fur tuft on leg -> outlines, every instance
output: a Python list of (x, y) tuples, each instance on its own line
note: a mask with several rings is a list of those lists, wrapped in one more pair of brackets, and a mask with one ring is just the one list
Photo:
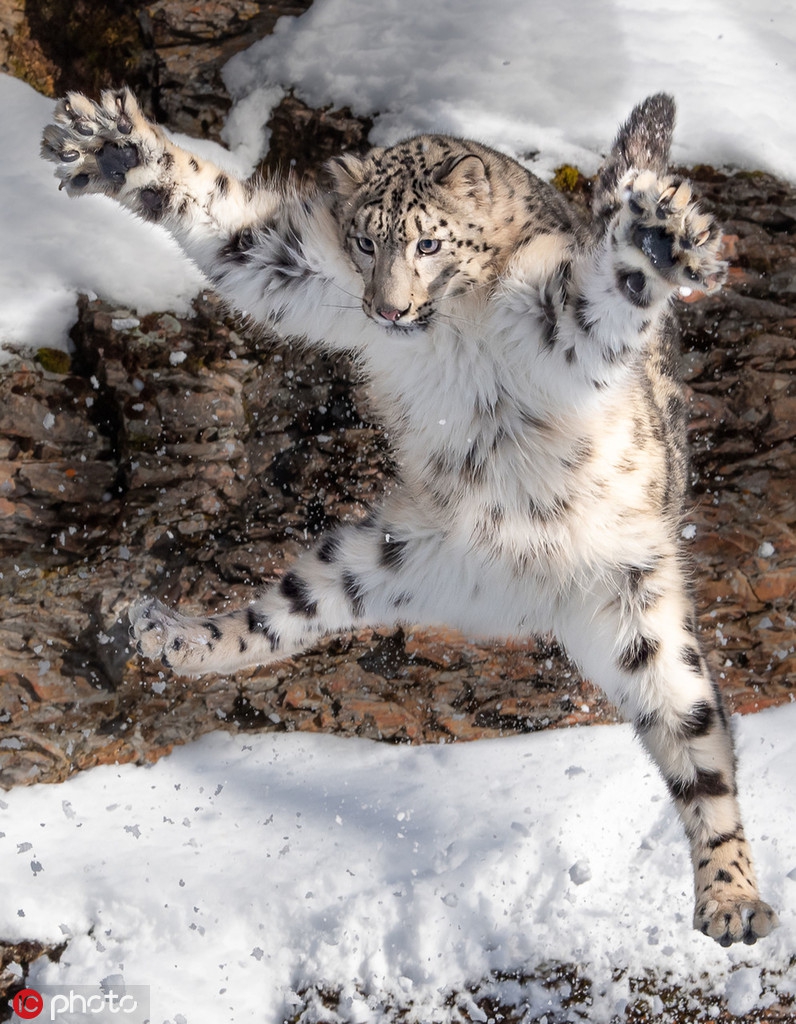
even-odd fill
[(592, 207), (596, 222), (603, 228), (616, 209), (618, 201), (617, 191), (620, 184), (630, 170), (649, 170), (659, 177), (663, 176), (668, 168), (671, 143), (675, 124), (676, 111), (674, 98), (664, 92), (649, 97), (634, 108), (625, 123), (620, 127), (608, 157), (601, 169), (595, 184)]

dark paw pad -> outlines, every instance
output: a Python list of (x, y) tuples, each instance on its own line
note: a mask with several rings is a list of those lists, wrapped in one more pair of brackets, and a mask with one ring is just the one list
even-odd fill
[(165, 203), (165, 198), (164, 194), (161, 190), (154, 188), (146, 188), (141, 190), (140, 195), (141, 203), (145, 210), (151, 214), (159, 214), (163, 211)]
[(673, 251), (673, 238), (661, 227), (646, 227), (639, 225), (634, 228), (633, 237), (634, 243), (645, 255), (656, 270), (669, 269), (674, 266)]
[(130, 169), (139, 165), (140, 159), (137, 148), (131, 145), (121, 146), (108, 142), (96, 155), (97, 164), (103, 177), (118, 184), (124, 183), (126, 172)]

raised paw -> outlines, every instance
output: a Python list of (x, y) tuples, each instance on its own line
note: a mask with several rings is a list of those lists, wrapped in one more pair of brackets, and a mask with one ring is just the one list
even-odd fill
[(718, 899), (712, 898), (697, 906), (694, 918), (694, 927), (726, 947), (741, 941), (747, 944), (754, 944), (757, 940), (769, 934), (778, 924), (777, 915), (769, 905), (758, 899)]
[(144, 117), (131, 91), (125, 89), (104, 91), (99, 104), (79, 93), (71, 92), (56, 105), (53, 123), (45, 127), (41, 148), (42, 156), (56, 164), (56, 174), (63, 188), (71, 195), (94, 193), (116, 194), (124, 184), (130, 171), (146, 163), (154, 149), (157, 139), (157, 131)]
[(694, 290), (709, 292), (717, 290), (726, 278), (727, 264), (721, 259), (722, 231), (712, 215), (701, 211), (693, 198), (689, 182), (678, 178), (659, 178), (649, 170), (626, 182), (623, 205), (615, 234), (620, 264), (625, 270), (620, 276), (628, 298), (640, 305), (647, 305), (657, 297), (657, 293), (671, 293), (675, 287), (685, 296)]
[(170, 610), (155, 598), (138, 600), (129, 610), (130, 634), (140, 655), (151, 660), (158, 660), (165, 666), (189, 674), (200, 673), (210, 670), (206, 663), (215, 650), (215, 645), (221, 635), (219, 628), (210, 620), (194, 619)]

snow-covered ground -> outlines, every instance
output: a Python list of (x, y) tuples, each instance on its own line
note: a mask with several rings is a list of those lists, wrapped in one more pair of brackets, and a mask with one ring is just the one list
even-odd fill
[[(150, 767), (101, 767), (61, 784), (10, 791), (0, 803), (0, 935), (70, 941), (58, 965), (45, 961), (29, 980), (35, 984), (86, 985), (111, 977), (151, 988), (152, 1022), (282, 1022), (308, 989), (342, 990), (341, 1021), (376, 1023), (394, 1018), (384, 1008), (407, 1009), (407, 1022), (452, 1020), (447, 997), (500, 972), (530, 972), (546, 963), (576, 964), (593, 984), (589, 1021), (606, 1022), (628, 1002), (632, 977), (690, 989), (693, 982), (728, 1001), (738, 1015), (796, 989), (793, 959), (796, 946), (796, 706), (738, 719), (741, 798), (763, 889), (780, 912), (781, 928), (755, 946), (724, 949), (691, 929), (691, 870), (686, 844), (664, 787), (625, 725), (585, 728), (473, 743), (416, 748), (313, 735), (209, 736)], [(503, 981), (495, 987), (505, 1002), (528, 1002), (537, 1016), (556, 1006), (556, 993)]]
[[(343, 1021), (383, 1021), (387, 1005), (408, 1008), (407, 1021), (448, 1020), (447, 996), (504, 972), (530, 973), (542, 963), (578, 964), (593, 983), (591, 1021), (607, 1020), (630, 999), (629, 979), (646, 973), (687, 988), (692, 980), (727, 997), (738, 1014), (796, 988), (792, 959), (796, 950), (795, 707), (739, 721), (742, 800), (764, 890), (780, 912), (782, 927), (758, 946), (724, 950), (691, 931), (690, 867), (684, 839), (662, 785), (624, 727), (583, 729), (466, 745), (416, 749), (301, 735), (206, 738), (151, 767), (98, 768), (63, 785), (15, 790), (0, 802), (0, 936), (69, 941), (60, 963), (38, 965), (32, 983), (93, 984), (110, 975), (150, 987), (154, 1022), (281, 1022), (300, 992), (343, 989)], [(345, 104), (376, 117), (374, 142), (430, 128), (475, 136), (522, 158), (544, 176), (566, 160), (592, 173), (620, 121), (640, 97), (663, 88), (676, 93), (681, 113), (675, 159), (767, 169), (794, 177), (796, 12), (790, 0), (723, 0), (590, 3), (586, 0), (317, 0), (309, 12), (231, 63), (226, 78), (237, 99), (226, 130), (234, 161), (245, 173), (263, 150), (268, 112), (289, 84), (311, 104)], [(202, 280), (158, 229), (137, 223), (100, 197), (69, 203), (38, 156), (39, 135), (53, 104), (14, 79), (0, 77), (2, 245), (0, 249), (0, 351), (65, 344), (79, 290), (93, 292), (132, 310), (186, 309)], [(551, 993), (503, 980), (501, 999), (527, 1000), (540, 1015)]]

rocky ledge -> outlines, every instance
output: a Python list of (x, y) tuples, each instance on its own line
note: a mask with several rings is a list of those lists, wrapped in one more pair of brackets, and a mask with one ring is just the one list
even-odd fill
[[(473, 641), (441, 631), (362, 632), (352, 638), (331, 639), (300, 660), (270, 669), (189, 681), (140, 665), (127, 644), (126, 609), (136, 594), (150, 591), (189, 610), (245, 602), (256, 582), (280, 572), (293, 555), (329, 524), (358, 518), (381, 492), (390, 473), (388, 453), (346, 362), (308, 354), (295, 345), (246, 335), (210, 292), (197, 299), (192, 317), (156, 314), (144, 318), (84, 300), (71, 357), (46, 349), (3, 368), (0, 378), (0, 717), (0, 784), (57, 781), (97, 763), (152, 760), (210, 729), (322, 730), (401, 742), (438, 742), (614, 719), (615, 712), (547, 640), (512, 644)], [(693, 454), (693, 508), (684, 534), (695, 564), (702, 632), (712, 668), (733, 710), (748, 711), (793, 699), (796, 571), (794, 468), (796, 320), (796, 189), (763, 174), (723, 175), (704, 167), (689, 171), (726, 226), (734, 263), (730, 283), (719, 296), (680, 306)]]

